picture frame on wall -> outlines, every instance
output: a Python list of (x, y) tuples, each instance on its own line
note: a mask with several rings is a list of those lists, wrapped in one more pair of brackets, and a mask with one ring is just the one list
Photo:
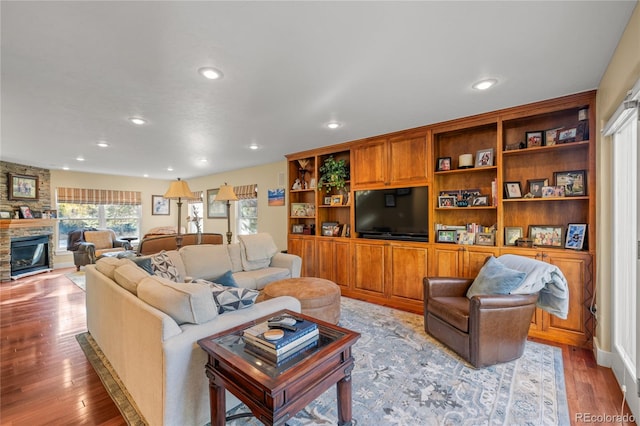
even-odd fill
[(543, 247), (552, 247), (561, 248), (563, 245), (564, 227), (560, 225), (530, 225), (528, 230), (530, 239), (532, 240), (534, 246)]
[(8, 196), (8, 200), (22, 200), (37, 201), (39, 193), (39, 180), (37, 176), (24, 175), (8, 173), (8, 187), (9, 191)]
[(223, 201), (214, 201), (219, 191), (219, 187), (214, 189), (207, 189), (207, 218), (222, 219), (227, 219), (227, 214), (226, 203)]
[(152, 195), (152, 215), (170, 215), (170, 200), (165, 198), (161, 195)]
[(583, 250), (585, 241), (586, 238), (587, 224), (570, 223), (567, 228), (565, 246), (565, 248), (577, 250)]

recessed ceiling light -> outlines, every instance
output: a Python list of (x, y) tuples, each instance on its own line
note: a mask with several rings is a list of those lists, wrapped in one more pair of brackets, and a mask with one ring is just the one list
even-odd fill
[(65, 170), (69, 170), (70, 169), (69, 166), (63, 166), (62, 169)]
[(109, 146), (109, 144), (105, 141), (100, 141), (97, 143), (97, 147), (98, 146), (102, 148), (105, 148)]
[(326, 127), (327, 127), (330, 129), (336, 129), (342, 126), (342, 124), (338, 122), (334, 121), (333, 121), (326, 123)]
[(254, 143), (253, 143), (249, 145), (249, 149), (254, 150), (258, 150), (260, 148), (258, 144)]
[(146, 173), (144, 174), (143, 175), (144, 178), (148, 178), (150, 176)]
[(174, 170), (170, 165), (167, 169), (167, 171), (171, 171), (170, 172)]
[(209, 79), (213, 80), (220, 79), (223, 77), (223, 73), (219, 70), (215, 68), (209, 67), (203, 67), (198, 70), (199, 73), (206, 78)]
[(202, 163), (206, 163), (209, 161), (205, 158), (201, 158), (199, 161)]
[(84, 157), (80, 156), (76, 157), (76, 160), (80, 162), (81, 162), (85, 161)]
[(478, 82), (474, 84), (473, 85), (472, 87), (477, 90), (486, 90), (490, 88), (496, 84), (498, 80), (494, 79), (486, 79)]
[(142, 119), (144, 118), (136, 117), (130, 117), (129, 120), (132, 123), (138, 125), (142, 125), (146, 124), (146, 120)]

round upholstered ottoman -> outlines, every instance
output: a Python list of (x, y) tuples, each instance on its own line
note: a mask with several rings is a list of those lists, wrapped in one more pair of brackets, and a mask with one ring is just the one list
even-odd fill
[(340, 299), (341, 293), (338, 285), (326, 279), (311, 277), (301, 277), (281, 280), (267, 284), (261, 292), (258, 300), (266, 300), (281, 296), (290, 296), (294, 297), (300, 301), (302, 313), (336, 325), (340, 318)]

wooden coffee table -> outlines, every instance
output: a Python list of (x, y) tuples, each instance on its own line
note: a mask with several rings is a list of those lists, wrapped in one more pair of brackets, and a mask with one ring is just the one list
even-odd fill
[[(354, 366), (351, 348), (361, 334), (294, 312), (284, 310), (197, 341), (208, 354), (208, 361), (204, 370), (210, 382), (211, 426), (222, 426), (226, 423), (225, 390), (229, 391), (249, 407), (250, 411), (258, 420), (267, 425), (278, 425), (283, 424), (336, 383), (337, 391), (338, 425), (352, 425), (352, 396), (351, 373)], [(278, 366), (245, 350), (241, 331), (271, 317), (287, 313), (296, 315), (317, 323), (319, 328), (318, 346)]]

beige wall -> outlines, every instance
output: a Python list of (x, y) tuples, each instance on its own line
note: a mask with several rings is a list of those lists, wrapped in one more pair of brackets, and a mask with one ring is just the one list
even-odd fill
[[(611, 232), (612, 228), (611, 215), (611, 192), (612, 180), (611, 171), (612, 153), (610, 139), (602, 137), (597, 131), (597, 241), (596, 278), (597, 292), (598, 322), (596, 332), (596, 343), (599, 349), (611, 352), (611, 287), (610, 283), (611, 271), (610, 255), (611, 251)], [(616, 50), (599, 85), (597, 95), (597, 113), (598, 129), (601, 129), (621, 103), (627, 93), (640, 78), (640, 8), (637, 4), (635, 9)]]
[[(287, 249), (286, 226), (286, 207), (268, 207), (267, 190), (278, 187), (280, 174), (283, 173), (283, 182), (286, 182), (286, 159), (279, 162), (197, 178), (187, 180), (192, 191), (202, 191), (206, 194), (207, 189), (217, 188), (225, 182), (234, 186), (258, 183), (258, 208), (259, 214), (258, 231), (272, 234), (279, 249), (283, 250)], [(168, 188), (171, 180), (164, 180), (74, 172), (70, 171), (51, 170), (51, 188), (52, 192), (58, 187), (69, 187), (140, 191), (142, 195), (142, 213), (141, 233), (158, 226), (177, 226), (177, 207), (175, 201), (171, 201), (170, 216), (159, 216), (151, 214), (151, 195), (163, 195)], [(205, 209), (204, 232), (211, 232), (225, 234), (227, 230), (227, 221), (223, 219), (207, 219)], [(65, 267), (73, 265), (72, 255), (64, 254), (59, 254), (54, 257), (55, 267)], [(185, 202), (182, 208), (182, 226), (186, 227), (187, 205)], [(234, 223), (235, 217), (234, 206), (232, 206), (231, 224), (235, 239)]]

